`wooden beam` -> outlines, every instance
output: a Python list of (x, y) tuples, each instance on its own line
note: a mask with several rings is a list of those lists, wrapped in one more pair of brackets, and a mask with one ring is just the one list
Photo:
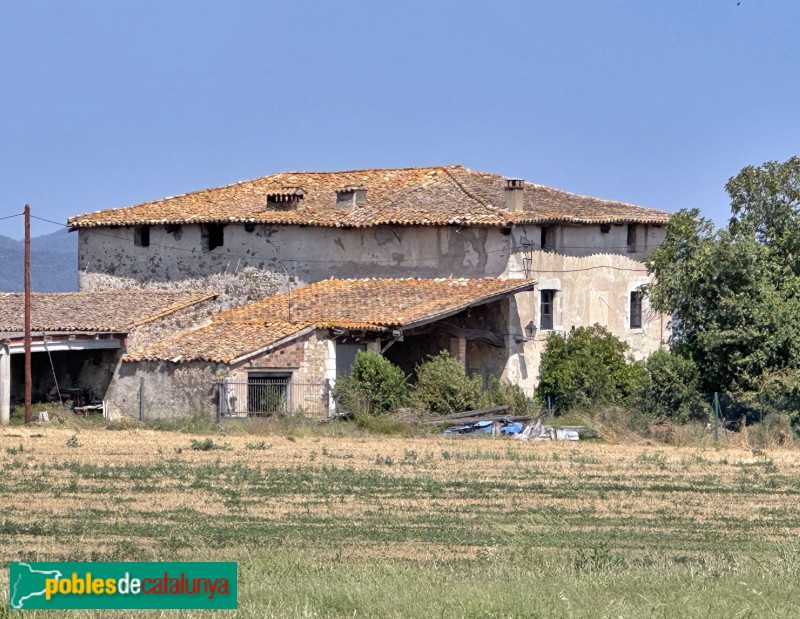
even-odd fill
[(468, 341), (473, 341), (482, 342), (500, 348), (505, 348), (505, 338), (489, 330), (460, 327), (449, 323), (437, 323), (432, 326), (434, 330), (442, 331), (456, 337), (462, 337)]

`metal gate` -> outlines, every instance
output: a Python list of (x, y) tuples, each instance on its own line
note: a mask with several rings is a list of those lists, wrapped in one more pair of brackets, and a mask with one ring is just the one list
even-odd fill
[(330, 387), (327, 381), (299, 381), (289, 377), (251, 376), (247, 382), (236, 382), (226, 379), (218, 383), (219, 403), (219, 416), (225, 418), (267, 417), (294, 414), (300, 414), (317, 418), (328, 417), (330, 405)]

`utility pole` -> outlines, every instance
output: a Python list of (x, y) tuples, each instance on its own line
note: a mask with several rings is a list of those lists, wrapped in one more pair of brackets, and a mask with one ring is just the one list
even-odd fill
[(30, 206), (26, 204), (24, 210), (25, 239), (24, 244), (24, 345), (25, 367), (24, 373), (25, 389), (25, 406), (24, 417), (26, 425), (32, 423), (32, 384), (31, 361), (31, 295), (30, 272)]

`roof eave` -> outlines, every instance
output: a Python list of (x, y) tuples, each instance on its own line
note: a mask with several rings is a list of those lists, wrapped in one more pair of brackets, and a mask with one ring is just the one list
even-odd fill
[(526, 280), (526, 283), (508, 290), (492, 294), (486, 297), (463, 304), (459, 307), (448, 310), (408, 323), (399, 323), (397, 326), (404, 329), (410, 329), (426, 325), (457, 314), (469, 308), (483, 305), (503, 299), (519, 292), (533, 290), (538, 283), (538, 280)]

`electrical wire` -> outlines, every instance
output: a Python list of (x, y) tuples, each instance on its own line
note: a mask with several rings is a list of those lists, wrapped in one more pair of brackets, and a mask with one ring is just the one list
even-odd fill
[(22, 216), (25, 213), (20, 213), (16, 214), (0, 217), (0, 221), (3, 220), (9, 219)]

